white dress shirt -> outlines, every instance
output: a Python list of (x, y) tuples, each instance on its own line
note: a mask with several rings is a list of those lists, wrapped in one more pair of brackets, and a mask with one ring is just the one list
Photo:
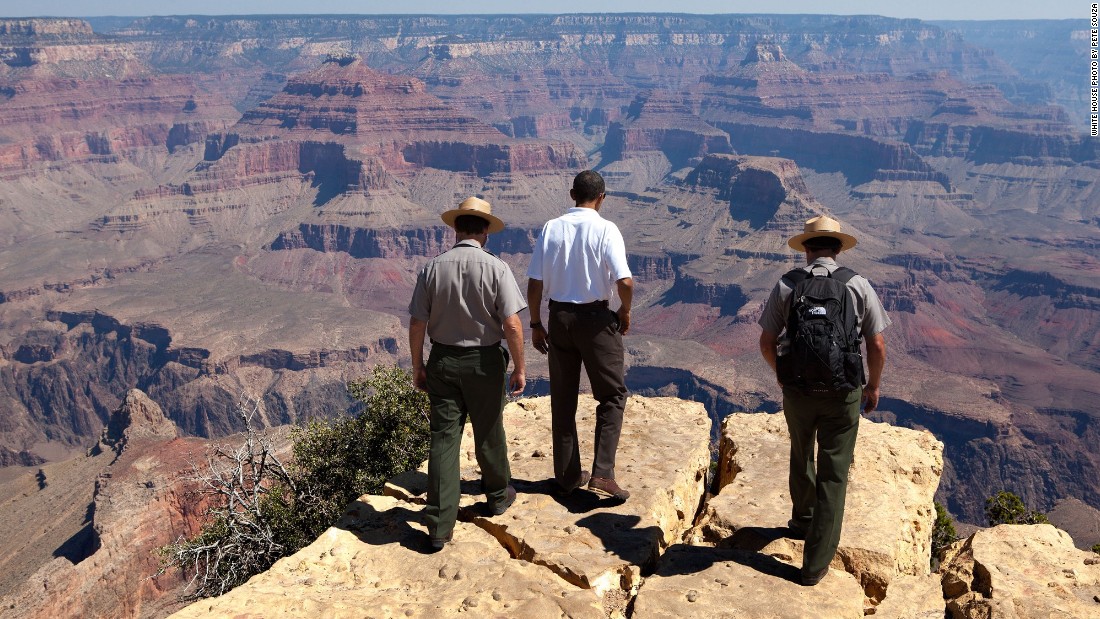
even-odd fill
[(632, 276), (627, 261), (623, 237), (615, 224), (601, 217), (595, 209), (574, 206), (561, 216), (546, 222), (536, 243), (527, 274), (529, 278), (543, 281), (543, 297), (559, 302), (586, 303), (603, 300), (611, 301), (616, 295), (615, 281)]

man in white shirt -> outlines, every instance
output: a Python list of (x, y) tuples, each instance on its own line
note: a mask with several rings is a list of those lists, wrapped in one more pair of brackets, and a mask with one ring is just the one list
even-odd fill
[[(577, 204), (561, 216), (546, 223), (536, 243), (528, 272), (528, 290), (533, 346), (541, 353), (549, 355), (552, 425), (555, 479), (563, 495), (586, 484), (589, 488), (625, 502), (631, 493), (619, 486), (615, 478), (615, 460), (627, 395), (624, 376), (624, 351), (622, 338), (629, 330), (633, 283), (627, 263), (624, 240), (616, 225), (598, 214), (605, 198), (605, 182), (599, 174), (588, 169), (575, 177), (570, 196)], [(592, 472), (581, 470), (576, 418), (581, 366), (586, 370), (597, 402), (594, 453)], [(548, 328), (544, 327), (540, 316), (543, 296), (549, 299)], [(620, 299), (617, 312), (609, 309), (616, 295)]]

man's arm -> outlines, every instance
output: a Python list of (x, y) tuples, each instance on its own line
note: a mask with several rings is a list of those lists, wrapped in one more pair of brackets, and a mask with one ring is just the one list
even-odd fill
[(547, 331), (545, 327), (542, 323), (541, 310), (541, 301), (543, 293), (543, 281), (539, 279), (529, 278), (528, 283), (527, 295), (528, 305), (532, 327), (532, 344), (537, 351), (543, 354), (547, 354), (547, 340), (546, 342)]
[(626, 335), (630, 327), (633, 285), (633, 281), (631, 277), (626, 277), (616, 281), (617, 291), (621, 304), (617, 312), (619, 320), (619, 330), (621, 334)]
[(864, 413), (869, 413), (876, 409), (878, 404), (880, 383), (886, 357), (886, 347), (884, 337), (881, 332), (866, 339), (868, 374), (869, 372), (868, 382), (864, 388), (862, 399), (864, 406)]
[(427, 323), (414, 317), (410, 317), (409, 330), (409, 344), (412, 361), (414, 386), (422, 391), (426, 391), (426, 371), (423, 360), (423, 351), (424, 347)]
[(514, 396), (521, 395), (525, 388), (525, 369), (524, 346), (523, 328), (518, 314), (513, 314), (504, 321), (503, 326), (505, 337), (512, 359), (514, 368), (509, 381), (509, 393)]
[(774, 373), (777, 369), (777, 350), (779, 334), (765, 329), (763, 329), (759, 338), (759, 348), (762, 356)]

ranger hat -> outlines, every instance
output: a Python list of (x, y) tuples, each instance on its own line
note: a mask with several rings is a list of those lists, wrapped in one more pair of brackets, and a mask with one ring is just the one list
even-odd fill
[(456, 218), (463, 215), (470, 215), (482, 218), (489, 223), (488, 233), (494, 233), (499, 232), (505, 228), (504, 222), (491, 214), (491, 206), (489, 202), (476, 197), (469, 197), (459, 204), (458, 208), (447, 211), (441, 215), (441, 219), (447, 224), (453, 228)]
[(804, 232), (791, 238), (787, 244), (796, 251), (805, 251), (804, 242), (810, 239), (820, 237), (828, 237), (837, 239), (841, 241), (841, 251), (856, 247), (857, 241), (854, 236), (840, 232), (840, 222), (823, 215), (806, 220), (804, 227)]

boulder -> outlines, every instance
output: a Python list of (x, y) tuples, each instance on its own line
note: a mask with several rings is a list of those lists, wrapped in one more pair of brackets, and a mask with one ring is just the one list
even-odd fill
[(981, 530), (950, 548), (943, 564), (943, 592), (952, 619), (1033, 619), (1053, 617), (1100, 618), (1100, 557), (1093, 553), (1076, 549), (1070, 536), (1050, 525), (1001, 525)]
[[(930, 541), (935, 516), (933, 499), (943, 468), (942, 444), (927, 432), (910, 430), (862, 419), (854, 459), (850, 473), (843, 532), (833, 568), (853, 574), (862, 585), (871, 606), (883, 599), (891, 582), (900, 575), (923, 575), (929, 573)], [(694, 537), (701, 542), (762, 552), (800, 565), (803, 543), (790, 537), (786, 525), (792, 511), (787, 482), (789, 439), (782, 413), (770, 414), (734, 414), (727, 417), (722, 428), (719, 467), (719, 494), (711, 499)]]

